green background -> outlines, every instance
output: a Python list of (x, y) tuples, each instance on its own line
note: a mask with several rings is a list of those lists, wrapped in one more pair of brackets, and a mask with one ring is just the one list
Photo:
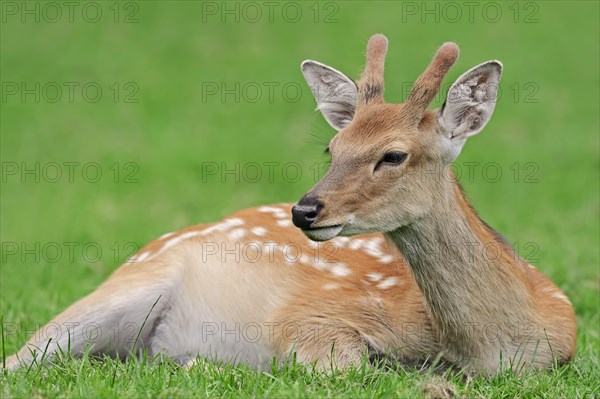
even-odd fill
[[(447, 377), (455, 390), (464, 395), (549, 395), (598, 394), (598, 382), (592, 376), (598, 372), (599, 326), (599, 5), (595, 1), (501, 2), (363, 2), (234, 2), (77, 2), (72, 14), (58, 1), (61, 17), (46, 3), (3, 2), (1, 36), (1, 158), (3, 162), (0, 227), (2, 246), (0, 310), (4, 323), (24, 323), (30, 330), (96, 287), (135, 249), (166, 232), (197, 223), (217, 220), (236, 210), (265, 203), (294, 202), (315, 183), (314, 164), (327, 161), (322, 151), (334, 132), (318, 113), (298, 67), (303, 59), (316, 59), (357, 78), (363, 65), (366, 40), (375, 32), (385, 33), (390, 43), (386, 68), (386, 100), (400, 103), (439, 45), (451, 39), (461, 46), (461, 57), (446, 79), (445, 88), (468, 68), (492, 58), (504, 63), (501, 97), (489, 126), (467, 144), (458, 162), (464, 188), (480, 215), (518, 247), (519, 252), (560, 286), (574, 303), (579, 325), (578, 358), (563, 369), (522, 379), (511, 377), (470, 383)], [(193, 375), (193, 384), (183, 371), (171, 371), (170, 384), (161, 383), (161, 369), (110, 363), (94, 367), (73, 366), (72, 373), (1, 376), (5, 395), (159, 395), (293, 395), (412, 395), (427, 391), (428, 378), (416, 373), (381, 372), (366, 383), (354, 374), (318, 377), (303, 369), (273, 371), (277, 379), (239, 367), (220, 374), (210, 365)], [(12, 354), (28, 337), (21, 327), (18, 334), (5, 336), (5, 353)], [(108, 387), (102, 381), (117, 370), (127, 377)], [(40, 176), (20, 173), (38, 163)], [(76, 162), (72, 183), (68, 179), (68, 162)], [(248, 166), (251, 161), (261, 166), (259, 178)], [(265, 162), (277, 162), (272, 180)], [(219, 167), (217, 175), (207, 175), (207, 165)], [(222, 163), (237, 172), (221, 175)], [(53, 183), (54, 175), (58, 163), (63, 176)], [(98, 168), (103, 174), (97, 183), (92, 181)], [(40, 99), (22, 89), (37, 89)], [(67, 243), (76, 245), (71, 259)], [(68, 84), (74, 85), (73, 98), (69, 98)]]

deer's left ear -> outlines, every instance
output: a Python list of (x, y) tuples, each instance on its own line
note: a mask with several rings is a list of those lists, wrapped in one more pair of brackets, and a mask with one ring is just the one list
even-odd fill
[(502, 71), (502, 64), (496, 60), (483, 63), (471, 69), (458, 78), (456, 82), (449, 89), (446, 100), (438, 116), (440, 125), (445, 135), (451, 139), (463, 140), (478, 133), (483, 129), (490, 119), (496, 103), (498, 87)]

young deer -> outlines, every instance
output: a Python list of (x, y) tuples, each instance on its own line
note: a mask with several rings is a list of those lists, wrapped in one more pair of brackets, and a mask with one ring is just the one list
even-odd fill
[[(445, 106), (436, 111), (426, 109), (459, 53), (456, 44), (446, 43), (416, 83), (405, 105), (388, 105), (383, 102), (383, 67), (388, 41), (380, 34), (369, 39), (366, 68), (358, 85), (337, 70), (313, 61), (305, 61), (301, 68), (326, 119), (338, 132), (328, 147), (333, 163), (324, 178), (292, 209), (287, 203), (237, 212), (219, 223), (196, 226), (163, 236), (147, 245), (94, 292), (77, 302), (39, 330), (19, 352), (5, 360), (7, 369), (48, 359), (67, 349), (75, 356), (86, 352), (122, 357), (145, 350), (151, 355), (164, 355), (189, 365), (198, 355), (224, 361), (245, 362), (259, 368), (267, 367), (273, 357), (284, 359), (293, 351), (299, 360), (327, 368), (360, 364), (364, 356), (385, 354), (404, 363), (421, 363), (436, 356), (470, 371), (492, 373), (511, 363), (550, 368), (554, 359), (564, 362), (574, 355), (576, 326), (572, 306), (562, 292), (544, 275), (516, 256), (498, 234), (478, 218), (449, 170), (467, 137), (479, 133), (491, 116), (502, 65), (495, 60), (479, 65), (461, 76), (451, 88)], [(392, 248), (384, 247), (384, 238), (377, 234), (341, 237), (382, 231)], [(303, 231), (291, 227), (290, 219)]]
[(505, 365), (521, 362), (537, 367), (549, 367), (554, 359), (565, 362), (575, 354), (576, 326), (573, 309), (567, 298), (545, 276), (515, 254), (505, 240), (480, 219), (467, 200), (449, 167), (459, 154), (467, 138), (481, 132), (493, 113), (502, 66), (499, 61), (488, 61), (467, 71), (451, 86), (445, 103), (440, 110), (427, 110), (428, 106), (437, 93), (444, 77), (460, 53), (456, 44), (447, 42), (438, 51), (432, 62), (416, 82), (404, 104), (397, 105), (385, 104), (383, 97), (383, 72), (388, 39), (376, 34), (369, 41), (366, 66), (358, 85), (336, 70), (313, 61), (303, 63), (302, 68), (325, 118), (339, 132), (327, 147), (333, 161), (325, 177), (293, 207), (293, 221), (310, 239), (322, 241), (341, 235), (380, 232), (399, 250), (423, 294), (426, 308), (445, 358), (461, 366), (490, 373)]

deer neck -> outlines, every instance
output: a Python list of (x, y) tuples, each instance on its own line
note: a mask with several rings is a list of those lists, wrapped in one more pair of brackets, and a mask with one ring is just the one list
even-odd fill
[(482, 221), (471, 207), (456, 181), (452, 181), (441, 191), (445, 194), (437, 199), (431, 213), (416, 222), (387, 234), (400, 250), (424, 295), (425, 301), (441, 340), (450, 354), (460, 358), (480, 358), (494, 348), (502, 351), (507, 340), (516, 341), (515, 330), (532, 320), (530, 289), (518, 259), (503, 239)]

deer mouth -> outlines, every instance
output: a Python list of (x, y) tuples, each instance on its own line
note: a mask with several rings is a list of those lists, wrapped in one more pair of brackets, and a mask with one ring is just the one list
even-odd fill
[(335, 225), (302, 229), (302, 232), (310, 239), (314, 241), (325, 241), (333, 238), (337, 236), (342, 230), (344, 226), (343, 224)]

